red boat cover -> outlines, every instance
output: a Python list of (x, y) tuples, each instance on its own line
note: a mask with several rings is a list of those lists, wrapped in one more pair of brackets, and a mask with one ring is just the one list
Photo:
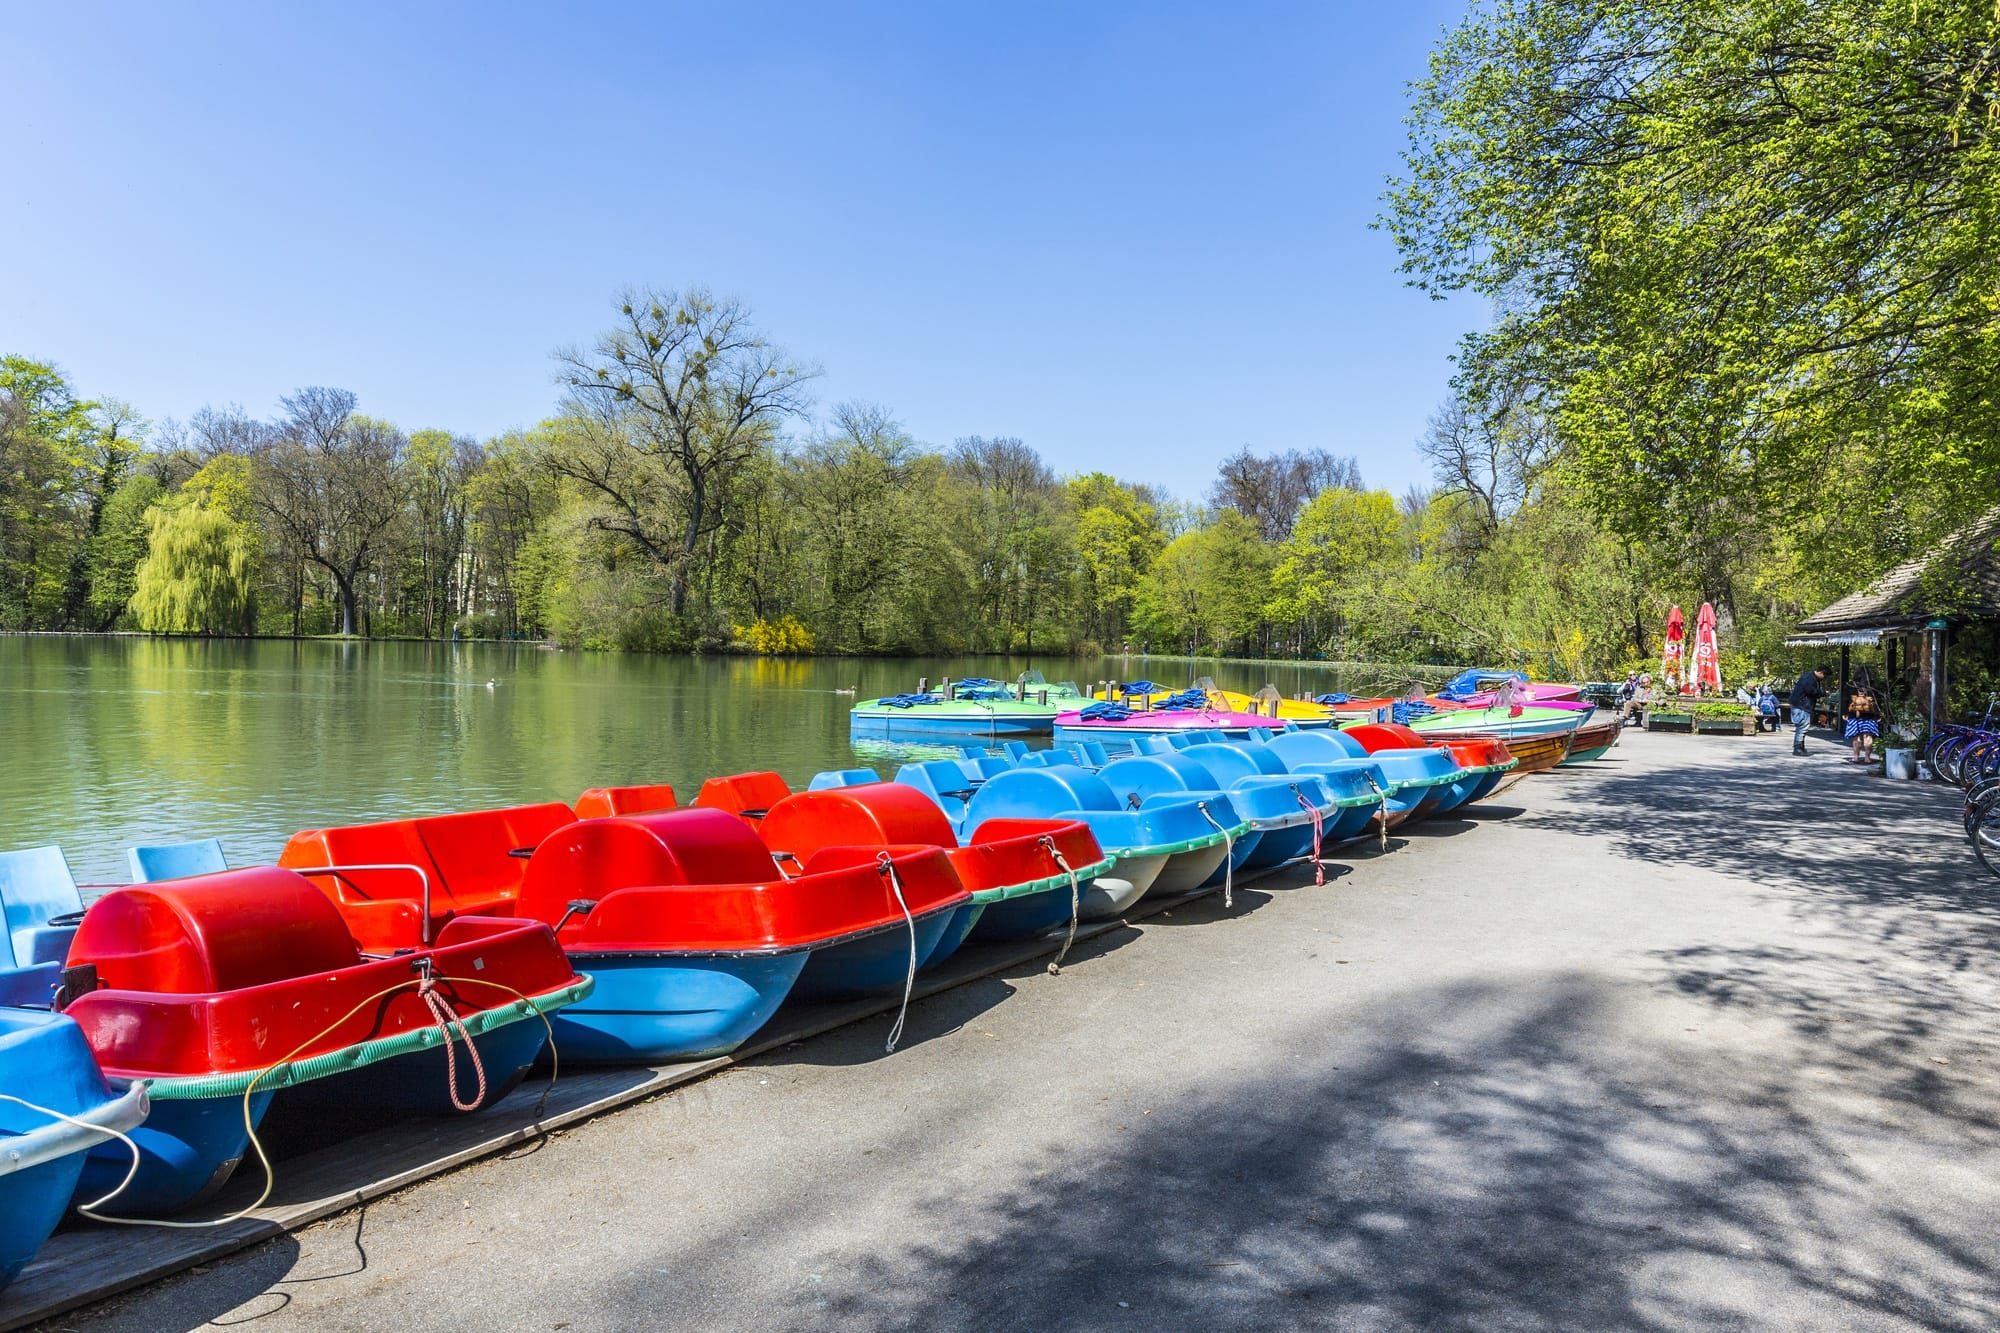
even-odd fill
[(1386, 749), (1415, 748), (1431, 745), (1432, 741), (1413, 729), (1397, 723), (1368, 723), (1342, 729), (1344, 734), (1355, 739), (1370, 753)]
[(580, 820), (650, 812), (675, 808), (678, 804), (675, 790), (670, 784), (591, 788), (581, 794), (575, 804), (575, 814)]
[[(301, 832), (292, 836), (278, 859), (281, 866), (299, 869), (324, 866), (417, 865), (429, 876), (434, 925), (456, 915), (481, 912), (507, 915), (525, 873), (526, 860), (510, 855), (514, 849), (537, 846), (553, 831), (576, 821), (567, 805), (550, 803)], [(394, 869), (310, 876), (317, 887), (333, 901), (362, 947), (377, 950), (404, 947), (417, 943), (416, 914), (422, 888), (414, 875)]]
[(969, 846), (959, 847), (950, 824), (937, 804), (907, 783), (879, 783), (797, 793), (777, 803), (758, 827), (759, 837), (775, 853), (788, 853), (813, 867), (824, 863), (818, 854), (837, 848), (868, 848), (871, 853), (885, 846), (916, 844), (943, 847), (964, 887), (975, 892), (1038, 881), (1062, 873), (1051, 852), (1059, 850), (1072, 868), (1082, 870), (1104, 859), (1090, 828), (1079, 821), (1046, 819), (988, 819), (975, 830)]
[[(528, 862), (528, 875), (516, 905), (520, 914), (555, 923), (578, 900), (594, 902), (588, 913), (572, 914), (560, 934), (564, 947), (577, 951), (757, 951), (802, 947), (899, 922), (904, 918), (889, 879), (875, 864), (880, 849), (868, 849), (864, 859), (829, 869), (809, 862), (803, 875), (786, 879), (744, 821), (718, 810), (690, 808), (579, 822), (545, 841)], [(942, 852), (928, 846), (890, 848), (905, 901), (913, 915), (957, 905), (970, 898)]]
[[(82, 1027), (106, 1072), (123, 1077), (194, 1075), (260, 1069), (282, 1059), (320, 1054), (362, 1041), (436, 1024), (412, 985), (412, 955), (364, 961), (330, 901), (303, 877), (263, 866), (118, 889), (92, 903), (71, 947), (69, 965), (94, 965), (105, 988), (79, 996), (65, 1009)], [(429, 951), (442, 991), (461, 1015), (560, 989), (577, 980), (574, 971), (543, 924), (468, 916), (447, 924)], [(315, 1039), (357, 1004), (360, 1010)], [(393, 994), (365, 1004), (376, 993), (400, 986)]]

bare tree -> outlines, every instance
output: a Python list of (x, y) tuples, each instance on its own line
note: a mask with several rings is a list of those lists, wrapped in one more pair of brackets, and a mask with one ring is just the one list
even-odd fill
[(552, 467), (598, 493), (608, 505), (592, 526), (628, 536), (669, 574), (671, 612), (682, 616), (703, 539), (720, 525), (730, 480), (756, 450), (771, 441), (778, 421), (805, 411), (804, 383), (816, 373), (793, 362), (756, 332), (741, 304), (693, 287), (684, 293), (630, 290), (620, 298), (618, 321), (589, 348), (557, 352), (570, 411), (590, 425), (551, 454)]
[(1234, 509), (1252, 521), (1263, 541), (1278, 542), (1288, 536), (1302, 508), (1323, 490), (1331, 488), (1362, 489), (1359, 465), (1352, 457), (1339, 456), (1322, 449), (1257, 456), (1246, 446), (1223, 460), (1208, 497), (1212, 507)]
[(1502, 522), (1524, 504), (1553, 458), (1556, 444), (1545, 415), (1530, 398), (1517, 394), (1494, 406), (1453, 396), (1434, 413), (1417, 445), (1420, 453), (1430, 461), (1440, 490), (1466, 496), (1481, 548), (1492, 540)]
[(403, 514), (404, 490), (401, 469), (405, 438), (390, 424), (355, 414), (356, 396), (345, 390), (311, 386), (281, 400), (288, 415), (271, 438), (256, 448), (255, 503), (270, 525), (302, 559), (324, 569), (335, 584), (343, 636), (356, 633), (358, 622), (358, 589), (391, 528)]

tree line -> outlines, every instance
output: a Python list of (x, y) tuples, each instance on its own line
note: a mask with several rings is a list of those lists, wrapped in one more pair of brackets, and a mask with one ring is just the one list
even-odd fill
[(770, 343), (739, 304), (695, 291), (629, 293), (598, 340), (558, 352), (560, 399), (548, 421), (484, 441), (442, 429), (408, 430), (366, 413), (351, 391), (307, 386), (283, 397), (269, 419), (226, 406), (154, 426), (127, 404), (85, 398), (53, 367), (15, 356), (0, 361), (0, 629), (137, 630), (164, 633), (547, 639), (582, 648), (783, 653), (1157, 652), (1415, 662), (1517, 661), (1569, 676), (1606, 672), (1646, 654), (1673, 572), (1601, 522), (1555, 467), (1546, 420), (1519, 411), (1499, 425), (1455, 403), (1439, 414), (1421, 444), (1438, 482), (1397, 496), (1366, 486), (1354, 460), (1322, 450), (1227, 455), (1199, 501), (1100, 473), (1062, 477), (1019, 438), (969, 436), (940, 449), (918, 442), (883, 408), (843, 403), (815, 422), (806, 393), (816, 372)]

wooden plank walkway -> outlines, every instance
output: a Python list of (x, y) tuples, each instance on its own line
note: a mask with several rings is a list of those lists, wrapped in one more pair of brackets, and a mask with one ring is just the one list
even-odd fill
[[(474, 1117), (399, 1122), (280, 1162), (271, 1200), (246, 1218), (224, 1226), (190, 1230), (73, 1223), (52, 1237), (15, 1282), (0, 1292), (0, 1330), (12, 1330), (172, 1275), (596, 1116), (676, 1088), (776, 1049), (898, 1008), (894, 996), (812, 1005), (787, 1003), (758, 1037), (727, 1057), (649, 1067), (594, 1068), (562, 1073), (553, 1091), (534, 1075), (496, 1106)], [(964, 946), (933, 973), (919, 974), (912, 1002), (1056, 953), (1062, 938), (1059, 933), (1029, 940)], [(1080, 925), (1077, 944), (1128, 928), (1131, 923), (1221, 892), (1217, 887), (1153, 903), (1143, 900), (1121, 919)], [(209, 1207), (211, 1216), (226, 1216), (253, 1200), (264, 1182), (252, 1159)]]

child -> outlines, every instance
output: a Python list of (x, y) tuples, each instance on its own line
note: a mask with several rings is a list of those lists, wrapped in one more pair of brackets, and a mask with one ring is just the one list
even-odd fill
[(1757, 725), (1760, 731), (1766, 730), (1777, 732), (1779, 725), (1779, 710), (1778, 701), (1773, 688), (1768, 682), (1759, 688), (1756, 701)]
[(1864, 686), (1855, 690), (1848, 706), (1844, 734), (1852, 747), (1850, 762), (1866, 764), (1872, 763), (1875, 738), (1880, 735), (1880, 710), (1873, 692)]

